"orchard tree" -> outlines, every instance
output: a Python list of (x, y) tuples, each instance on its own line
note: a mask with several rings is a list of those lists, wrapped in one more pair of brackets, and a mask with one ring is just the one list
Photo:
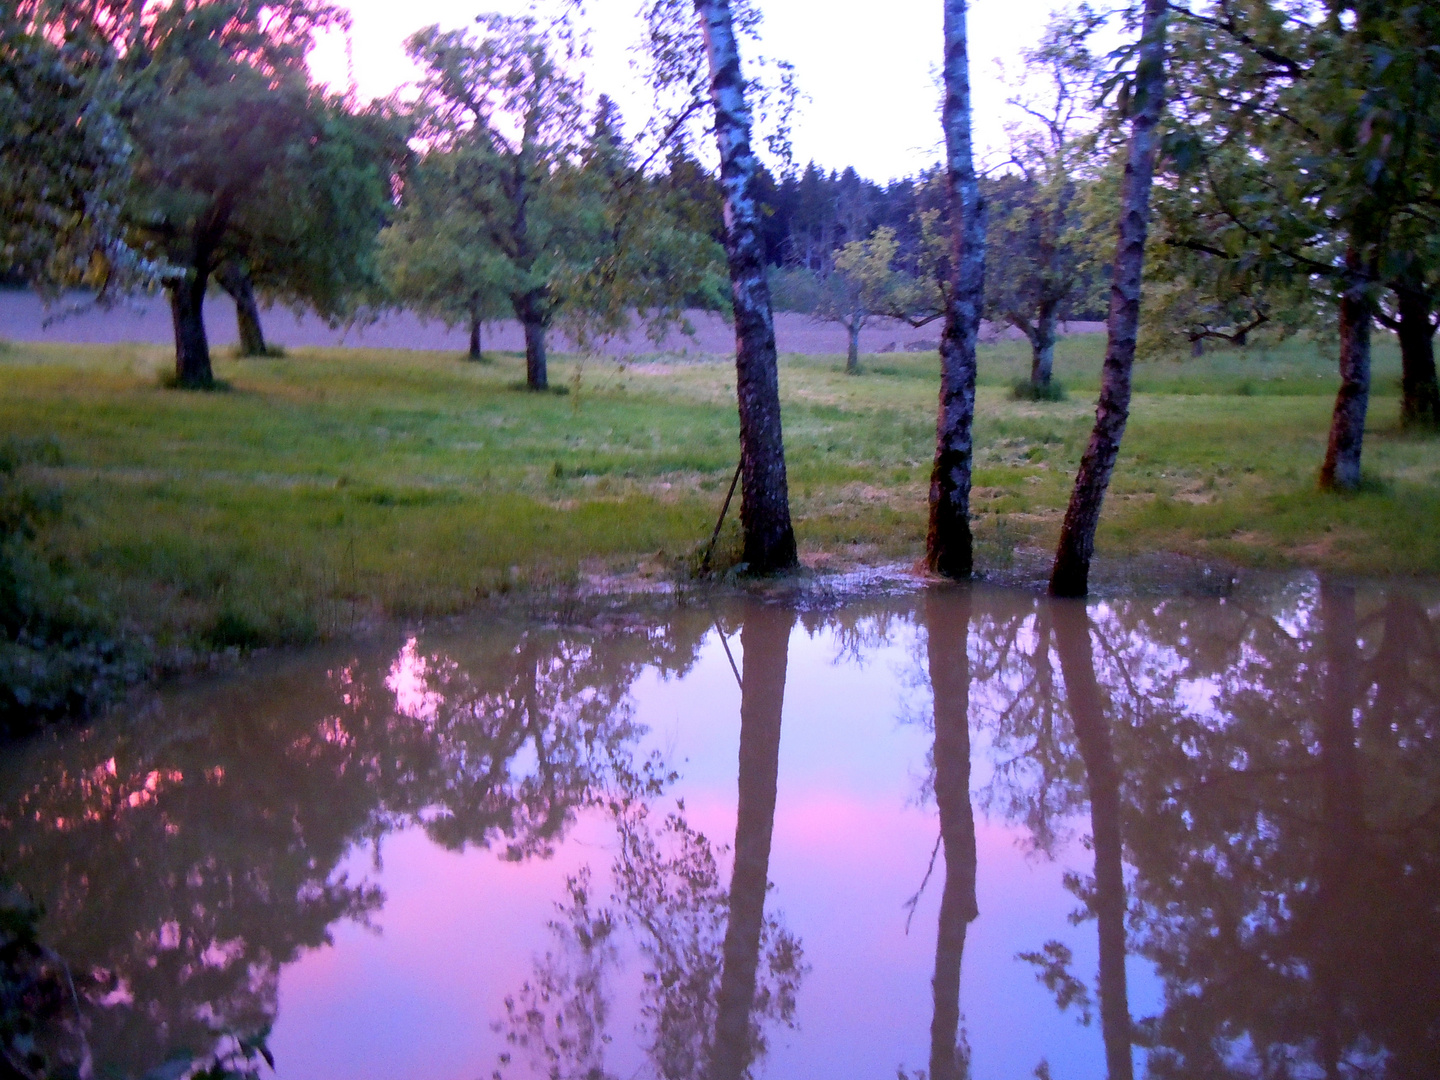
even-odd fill
[(146, 252), (164, 260), (176, 339), (176, 383), (183, 387), (207, 387), (214, 383), (202, 309), (210, 280), (223, 265), (237, 260), (273, 293), (332, 312), (345, 289), (368, 271), (365, 253), (373, 242), (388, 204), (391, 162), (372, 157), (373, 139), (352, 137), (343, 102), (325, 98), (310, 87), (304, 61), (317, 29), (343, 21), (338, 8), (310, 0), (264, 5), (233, 0), (150, 6), (139, 4), (124, 52), (127, 75), (126, 111), (137, 150), (136, 175), (125, 213), (129, 230)]
[(18, 275), (49, 297), (74, 285), (100, 290), (152, 279), (156, 268), (141, 262), (123, 241), (119, 211), (132, 162), (131, 147), (119, 118), (120, 86), (115, 63), (89, 25), (72, 23), (60, 3), (0, 4), (0, 272)]
[[(1320, 481), (1324, 489), (1353, 490), (1360, 484), (1364, 426), (1369, 400), (1371, 329), (1386, 287), (1425, 280), (1440, 160), (1440, 12), (1432, 5), (1386, 0), (1335, 3), (1323, 9), (1271, 0), (1256, 0), (1243, 6), (1224, 2), (1180, 8), (1177, 60), (1185, 89), (1171, 142), (1177, 181), (1191, 186), (1195, 201), (1194, 228), (1177, 241), (1227, 260), (1247, 260), (1313, 288), (1332, 305), (1339, 326), (1340, 379)], [(1424, 293), (1411, 297), (1412, 320), (1429, 321)]]
[(1031, 347), (1030, 393), (1043, 397), (1050, 390), (1057, 328), (1063, 308), (1081, 298), (1095, 246), (1077, 206), (1092, 149), (1082, 125), (1096, 69), (1085, 42), (1085, 22), (1075, 17), (1055, 14), (1038, 45), (1020, 54), (1035, 83), (1043, 83), (1009, 101), (1026, 119), (1009, 127), (1009, 174), (998, 178), (990, 189), (987, 241), (986, 310), (992, 322), (1007, 323), (1023, 333)]

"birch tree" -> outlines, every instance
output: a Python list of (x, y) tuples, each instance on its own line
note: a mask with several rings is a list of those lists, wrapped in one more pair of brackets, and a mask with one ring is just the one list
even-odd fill
[(942, 116), (945, 138), (945, 184), (950, 213), (953, 286), (948, 291), (940, 350), (941, 369), (936, 448), (930, 488), (926, 562), (932, 571), (951, 577), (968, 577), (973, 567), (973, 540), (968, 517), (972, 476), (977, 343), (984, 302), (985, 246), (985, 209), (973, 163), (967, 24), (968, 0), (944, 0), (944, 99)]
[(1096, 528), (1128, 418), (1141, 303), (1143, 265), (1148, 230), (1149, 200), (1158, 145), (1158, 125), (1164, 108), (1167, 0), (1144, 0), (1138, 59), (1127, 101), (1131, 124), (1122, 183), (1116, 252), (1113, 258), (1106, 348), (1094, 426), (1078, 472), (1066, 512), (1049, 583), (1050, 593), (1059, 596), (1086, 595)]
[(754, 36), (759, 14), (748, 0), (693, 0), (693, 7), (685, 0), (654, 0), (646, 8), (649, 77), (662, 106), (661, 142), (683, 139), (687, 124), (702, 115), (711, 115), (720, 164), (719, 176), (724, 208), (725, 242), (736, 336), (737, 393), (741, 444), (741, 516), (744, 561), (753, 573), (787, 570), (798, 562), (789, 504), (778, 383), (778, 360), (761, 225), (758, 158), (752, 146), (753, 120), (748, 94), (754, 88), (742, 68), (736, 33)]

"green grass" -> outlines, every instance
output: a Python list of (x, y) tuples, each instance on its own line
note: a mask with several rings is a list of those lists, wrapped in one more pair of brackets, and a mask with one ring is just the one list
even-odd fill
[[(493, 593), (612, 571), (674, 575), (707, 538), (737, 456), (733, 366), (719, 362), (585, 363), (580, 375), (562, 357), (551, 377), (568, 395), (533, 395), (513, 389), (524, 363), (514, 355), (480, 366), (447, 354), (300, 349), (280, 358), (217, 361), (228, 393), (182, 393), (159, 385), (170, 358), (164, 348), (13, 345), (0, 355), (0, 434), (57, 441), (64, 461), (34, 471), (63, 492), (66, 510), (40, 537), (46, 551), (118, 621), (162, 646), (216, 648), (314, 640), (366, 619), (454, 613)], [(1365, 456), (1372, 483), (1355, 497), (1322, 496), (1314, 490), (1336, 381), (1333, 360), (1313, 344), (1293, 342), (1271, 351), (1217, 352), (1202, 359), (1139, 365), (1134, 408), (1098, 544), (1103, 558), (1158, 551), (1209, 556), (1257, 566), (1309, 565), (1365, 574), (1440, 574), (1440, 442), (1399, 432), (1397, 356), (1388, 342), (1380, 343)], [(922, 551), (936, 392), (934, 354), (869, 357), (864, 377), (845, 376), (842, 358), (784, 357), (781, 378), (791, 493), (803, 557), (814, 566), (915, 559)], [(1014, 401), (1011, 387), (1029, 371), (1023, 342), (985, 348), (977, 410), (976, 529), (990, 569), (1004, 567), (1013, 549), (1052, 545), (1092, 414), (1103, 340), (1092, 337), (1062, 340), (1054, 369), (1069, 396), (1061, 402)], [(738, 541), (733, 520), (723, 542), (732, 554)]]

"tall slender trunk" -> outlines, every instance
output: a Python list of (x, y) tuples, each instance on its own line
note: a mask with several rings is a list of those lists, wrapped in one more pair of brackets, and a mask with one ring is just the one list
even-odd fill
[(244, 268), (235, 263), (227, 263), (216, 273), (216, 280), (235, 302), (240, 356), (258, 357), (267, 355), (267, 348), (251, 278)]
[(482, 360), (480, 303), (478, 294), (472, 295), (469, 316), (469, 341), (468, 356), (470, 360)]
[(958, 1041), (961, 1012), (960, 997), (963, 956), (969, 923), (979, 915), (976, 896), (977, 854), (974, 817), (970, 796), (969, 671), (967, 645), (971, 607), (971, 597), (968, 592), (953, 595), (931, 594), (926, 601), (927, 651), (934, 706), (934, 787), (939, 813), (945, 861), (945, 879), (937, 934), (929, 1074), (932, 1080), (957, 1080), (967, 1074)]
[(209, 273), (199, 270), (191, 270), (181, 279), (167, 286), (171, 306), (176, 352), (176, 382), (179, 387), (190, 389), (207, 389), (215, 385), (203, 316), (203, 306)]
[(985, 210), (973, 164), (970, 86), (968, 65), (967, 0), (944, 0), (944, 84), (943, 126), (945, 131), (947, 196), (950, 209), (953, 275), (939, 351), (941, 368), (935, 456), (930, 487), (926, 561), (932, 571), (951, 577), (968, 577), (973, 568), (973, 539), (968, 518), (972, 477), (977, 342), (984, 300)]
[(1401, 419), (1404, 426), (1440, 427), (1440, 386), (1437, 381), (1433, 344), (1436, 327), (1432, 319), (1432, 297), (1423, 289), (1397, 288), (1399, 312), (1399, 339), (1402, 361), (1402, 396)]
[(777, 791), (780, 732), (790, 632), (794, 619), (792, 610), (756, 604), (747, 615), (741, 632), (743, 666), (737, 821), (727, 926), (723, 947), (723, 967), (717, 999), (716, 1029), (707, 1080), (740, 1080), (749, 1068), (754, 1050), (750, 1018), (754, 1003)]
[(778, 385), (778, 364), (772, 311), (760, 231), (757, 176), (758, 163), (751, 148), (750, 114), (728, 0), (694, 0), (694, 9), (701, 20), (710, 71), (710, 89), (715, 112), (715, 131), (720, 159), (720, 184), (724, 199), (725, 243), (732, 290), (736, 336), (737, 391), (742, 459), (741, 512), (743, 559), (752, 571), (762, 573), (788, 569), (798, 562), (790, 515)]
[(1125, 965), (1126, 946), (1125, 927), (1126, 906), (1120, 812), (1120, 774), (1114, 756), (1103, 699), (1095, 673), (1089, 621), (1085, 607), (1079, 602), (1065, 602), (1054, 605), (1056, 646), (1078, 746), (1085, 767), (1091, 810), (1095, 884), (1094, 906), (1098, 921), (1100, 1009), (1109, 1080), (1133, 1080), (1132, 1033)]
[(848, 336), (848, 349), (846, 366), (845, 370), (847, 374), (858, 374), (860, 370), (859, 361), (859, 348), (861, 325), (857, 318), (847, 324)]
[(1144, 252), (1148, 229), (1149, 199), (1158, 140), (1156, 130), (1164, 105), (1166, 0), (1145, 0), (1140, 53), (1133, 104), (1134, 114), (1123, 181), (1117, 247), (1112, 272), (1107, 345), (1094, 427), (1078, 472), (1064, 520), (1050, 580), (1050, 593), (1059, 596), (1086, 595), (1096, 529), (1128, 417), (1140, 311)]
[(1058, 320), (1058, 304), (1048, 300), (1040, 307), (1039, 314), (1031, 341), (1032, 357), (1031, 386), (1039, 391), (1050, 388), (1053, 374), (1053, 362)]
[(1361, 457), (1371, 375), (1371, 326), (1373, 314), (1370, 302), (1362, 290), (1364, 282), (1355, 279), (1342, 296), (1339, 304), (1340, 364), (1341, 385), (1336, 397), (1326, 454), (1319, 478), (1321, 488), (1327, 490), (1352, 491), (1358, 489), (1361, 478)]

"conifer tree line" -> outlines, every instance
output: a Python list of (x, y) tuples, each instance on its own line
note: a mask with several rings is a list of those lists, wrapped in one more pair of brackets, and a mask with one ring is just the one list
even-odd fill
[(848, 370), (859, 375), (860, 329), (880, 317), (938, 326), (940, 392), (927, 550), (932, 569), (956, 577), (972, 572), (969, 501), (976, 348), (981, 320), (1022, 332), (1033, 354), (1027, 396), (1050, 398), (1057, 327), (1066, 319), (1105, 316), (1108, 336), (1095, 424), (1067, 513), (1050, 586), (1059, 594), (1084, 594), (1098, 519), (1128, 417), (1135, 359), (1243, 347), (1301, 332), (1335, 343), (1340, 381), (1319, 485), (1344, 492), (1360, 487), (1373, 334), (1395, 332), (1403, 355), (1402, 419), (1420, 429), (1440, 423), (1433, 349), (1440, 267), (1440, 8), (1417, 0), (1152, 0), (1058, 11), (1020, 58), (1006, 151), (979, 155), (973, 146), (966, 0), (942, 0), (944, 35), (924, 50), (941, 58), (943, 158), (933, 169), (882, 186), (845, 171), (788, 167), (794, 72), (759, 60), (761, 5), (755, 0), (645, 0), (639, 65), (654, 95), (654, 114), (633, 125), (580, 77), (585, 40), (565, 17), (481, 15), (464, 30), (423, 29), (405, 43), (420, 75), (407, 92), (367, 105), (314, 83), (305, 61), (319, 34), (347, 28), (347, 10), (324, 0), (13, 0), (0, 6), (0, 272), (52, 294), (82, 286), (107, 299), (137, 288), (164, 290), (174, 319), (177, 386), (205, 388), (214, 382), (202, 311), (214, 287), (233, 298), (244, 353), (266, 352), (260, 301), (306, 307), (335, 322), (398, 304), (465, 327), (478, 360), (486, 322), (513, 317), (525, 329), (527, 386), (544, 390), (552, 331), (582, 344), (641, 325), (657, 339), (695, 308), (725, 310), (735, 318), (745, 563), (761, 572), (793, 565), (773, 311), (803, 311), (849, 331)]

